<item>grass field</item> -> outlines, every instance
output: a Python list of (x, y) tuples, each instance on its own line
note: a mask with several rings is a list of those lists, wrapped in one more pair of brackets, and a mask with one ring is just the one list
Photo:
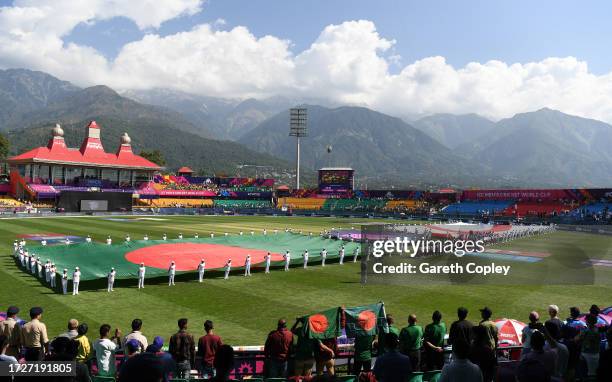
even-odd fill
[[(136, 281), (120, 285), (112, 295), (101, 289), (83, 291), (77, 296), (55, 294), (32, 277), (17, 268), (11, 257), (13, 240), (20, 234), (49, 233), (84, 236), (90, 234), (97, 241), (104, 241), (108, 234), (118, 241), (128, 233), (134, 238), (140, 238), (145, 234), (158, 238), (164, 233), (173, 238), (180, 232), (186, 235), (246, 231), (289, 227), (307, 232), (316, 232), (333, 227), (351, 227), (372, 219), (336, 219), (330, 218), (197, 216), (161, 217), (160, 221), (110, 221), (100, 217), (17, 218), (0, 220), (0, 311), (13, 303), (22, 309), (20, 316), (25, 319), (30, 306), (42, 306), (45, 310), (43, 320), (48, 326), (50, 335), (54, 336), (64, 331), (67, 320), (71, 317), (90, 324), (90, 338), (95, 338), (99, 325), (105, 322), (126, 332), (133, 317), (144, 320), (143, 331), (148, 337), (160, 335), (167, 339), (175, 331), (177, 318), (184, 317), (190, 318), (190, 332), (200, 335), (205, 318), (216, 322), (217, 331), (227, 343), (234, 345), (263, 345), (267, 332), (275, 327), (276, 320), (282, 316), (290, 320), (298, 316), (334, 306), (365, 304), (383, 300), (389, 313), (393, 313), (402, 327), (409, 313), (416, 313), (422, 323), (428, 322), (433, 310), (440, 309), (447, 324), (454, 319), (456, 308), (461, 305), (470, 309), (471, 318), (476, 320), (477, 309), (487, 305), (494, 311), (494, 317), (511, 317), (525, 321), (533, 308), (544, 314), (547, 305), (553, 303), (560, 306), (564, 316), (570, 306), (577, 305), (585, 309), (593, 303), (603, 306), (612, 305), (612, 287), (588, 285), (508, 286), (484, 285), (459, 285), (447, 286), (433, 285), (413, 286), (359, 285), (359, 264), (348, 263), (342, 266), (335, 264), (325, 267), (296, 268), (288, 272), (274, 271), (269, 275), (255, 273), (250, 279), (234, 276), (228, 280), (209, 278), (202, 284), (192, 281), (181, 281), (173, 289), (161, 282), (155, 285), (149, 283), (144, 291), (136, 289)], [(562, 232), (557, 232), (549, 235), (519, 240), (499, 247), (518, 250), (560, 253), (566, 257), (577, 251), (596, 254), (598, 258), (612, 259), (612, 240), (609, 236)]]

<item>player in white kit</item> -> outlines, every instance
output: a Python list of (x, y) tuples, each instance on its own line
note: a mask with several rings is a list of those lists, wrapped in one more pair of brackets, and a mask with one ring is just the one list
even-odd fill
[(46, 246), (47, 244), (47, 240), (43, 239), (41, 242), (42, 247), (43, 246)]
[(322, 265), (324, 268), (326, 260), (327, 256), (327, 250), (324, 248), (321, 252), (321, 257)]
[(174, 261), (172, 261), (168, 270), (169, 278), (169, 286), (174, 286), (175, 284), (174, 279), (175, 281), (176, 266)]
[(224, 279), (228, 279), (231, 269), (231, 259), (228, 259), (228, 260), (225, 265), (225, 270)]
[(36, 258), (33, 253), (30, 257), (30, 269), (32, 274), (36, 274), (37, 263), (36, 262)]
[(210, 234), (210, 238), (213, 239), (214, 239), (214, 234), (212, 231)]
[(50, 282), (51, 288), (55, 288), (56, 286), (56, 271), (57, 273), (56, 267), (54, 263), (52, 263), (50, 269)]
[(251, 258), (250, 254), (247, 254), (245, 261), (245, 269), (244, 276), (251, 276)]
[(37, 257), (36, 264), (36, 266), (38, 278), (41, 278), (42, 280), (43, 274), (43, 265), (41, 260), (40, 257)]
[(162, 237), (162, 240), (166, 241), (167, 239), (167, 235), (164, 233)]
[(106, 244), (108, 245), (112, 245), (112, 239), (109, 235), (106, 240)]
[(180, 240), (184, 239), (183, 238), (183, 234), (181, 233), (179, 233), (178, 238)]
[(141, 263), (138, 270), (138, 289), (144, 288), (144, 282), (146, 270), (144, 263)]
[(51, 263), (49, 259), (48, 259), (44, 266), (44, 270), (45, 280), (48, 284), (50, 281), (50, 269)]
[(19, 249), (18, 252), (19, 259), (22, 266), (23, 268), (25, 265), (25, 255), (23, 250)]
[(81, 273), (79, 267), (76, 267), (74, 272), (73, 273), (73, 295), (78, 295), (79, 293), (79, 289), (80, 279)]
[(307, 269), (308, 265), (308, 261), (309, 255), (308, 250), (305, 250), (304, 254), (303, 255), (303, 268), (306, 269)]
[(65, 296), (67, 294), (68, 278), (68, 273), (67, 269), (64, 269), (63, 272), (61, 281), (62, 287), (62, 291)]
[(199, 239), (199, 234), (197, 233), (195, 233), (194, 237), (195, 239)]
[(269, 251), (265, 256), (264, 258), (265, 260), (265, 272), (266, 274), (270, 273), (270, 271), (271, 255)]
[(286, 252), (283, 256), (285, 262), (284, 271), (289, 271), (291, 256), (290, 258), (290, 253), (291, 252), (287, 251)]
[(149, 237), (146, 233), (143, 238), (144, 241), (148, 241), (149, 239)]
[(107, 292), (112, 292), (113, 290), (116, 273), (115, 269), (113, 268), (111, 268), (111, 269), (107, 276)]
[(267, 235), (267, 231), (264, 227), (263, 231), (263, 235), (266, 236)]
[(86, 238), (86, 243), (91, 243), (92, 241), (92, 239), (90, 235), (89, 234)]
[(198, 272), (198, 280), (200, 283), (203, 282), (205, 271), (205, 260), (203, 259), (201, 259), (201, 261), (197, 268)]
[(353, 261), (354, 263), (358, 261), (357, 260), (359, 255), (359, 249), (361, 248), (357, 247), (356, 247), (353, 252)]
[(129, 243), (131, 240), (131, 238), (129, 234), (127, 236), (126, 234), (125, 241), (125, 242)]
[(345, 251), (344, 245), (343, 244), (339, 252), (339, 258), (340, 256), (339, 264), (341, 264), (342, 265), (344, 261)]

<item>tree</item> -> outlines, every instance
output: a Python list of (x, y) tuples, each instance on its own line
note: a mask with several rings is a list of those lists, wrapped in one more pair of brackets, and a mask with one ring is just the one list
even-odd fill
[(9, 142), (7, 138), (2, 134), (0, 132), (0, 161), (5, 159), (7, 157), (9, 150)]
[(162, 154), (159, 150), (155, 149), (157, 150), (148, 151), (144, 150), (140, 152), (140, 156), (141, 156), (150, 161), (162, 167), (166, 165), (166, 162)]

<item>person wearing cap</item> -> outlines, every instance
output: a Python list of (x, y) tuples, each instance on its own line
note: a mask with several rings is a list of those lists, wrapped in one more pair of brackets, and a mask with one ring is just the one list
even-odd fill
[(225, 270), (224, 279), (228, 279), (231, 269), (231, 259), (228, 259), (228, 260), (225, 265)]
[(0, 322), (0, 335), (6, 336), (6, 344), (7, 348), (6, 353), (8, 356), (12, 356), (16, 357), (19, 355), (21, 344), (21, 328), (19, 325), (16, 317), (19, 312), (19, 308), (16, 306), (9, 306), (6, 312), (7, 316), (6, 320)]
[(495, 350), (497, 348), (498, 340), (498, 330), (495, 324), (491, 319), (492, 314), (492, 310), (488, 307), (484, 307), (484, 308), (480, 310), (482, 319), (478, 325), (485, 327), (488, 335), (491, 348)]
[(168, 285), (170, 286), (174, 286), (175, 284), (175, 279), (176, 269), (176, 265), (174, 261), (172, 261), (168, 269), (169, 278), (169, 282)]
[(106, 244), (108, 245), (112, 245), (112, 239), (110, 235), (109, 235), (106, 240)]
[(308, 264), (309, 255), (308, 250), (305, 250), (303, 254), (303, 268), (307, 270)]
[(87, 235), (86, 239), (86, 243), (91, 243), (92, 241), (92, 239), (90, 235)]
[(43, 278), (43, 265), (42, 261), (40, 257), (37, 257), (36, 262), (36, 266), (37, 274), (38, 278)]
[(162, 350), (164, 342), (163, 338), (159, 336), (155, 336), (152, 344), (151, 344), (146, 348), (145, 353), (154, 354), (162, 363), (164, 371), (164, 382), (170, 381), (170, 374), (174, 373), (176, 369), (176, 364), (171, 354), (163, 351)]
[(149, 237), (146, 233), (143, 238), (144, 241), (148, 241), (149, 239)]
[(344, 261), (345, 253), (345, 248), (343, 244), (339, 252), (339, 264), (342, 265)]
[(140, 289), (144, 288), (144, 284), (146, 269), (144, 263), (141, 263), (138, 270), (138, 289)]
[(164, 233), (162, 236), (162, 240), (166, 241), (167, 239), (167, 235)]
[(67, 327), (67, 331), (58, 336), (62, 337), (66, 337), (70, 339), (75, 339), (78, 335), (78, 330), (79, 322), (78, 320), (73, 318), (68, 321)]
[(284, 271), (289, 271), (290, 264), (291, 258), (289, 250), (287, 250), (285, 254), (283, 256), (285, 262)]
[(116, 369), (115, 353), (117, 349), (117, 345), (109, 336), (111, 330), (111, 326), (107, 324), (102, 324), (99, 330), (100, 338), (93, 342), (93, 352), (94, 352), (98, 369), (98, 376), (115, 377)]
[(203, 259), (201, 259), (201, 261), (197, 268), (198, 274), (198, 280), (200, 283), (203, 282), (205, 271), (205, 260)]
[(288, 356), (290, 348), (293, 342), (293, 333), (287, 329), (287, 324), (285, 319), (279, 319), (277, 325), (277, 329), (270, 332), (265, 343), (264, 352), (267, 364), (268, 378), (280, 377), (283, 378), (287, 376)]
[(327, 250), (325, 248), (321, 251), (320, 256), (321, 254), (321, 264), (324, 268), (325, 267), (325, 263), (327, 258)]
[(45, 281), (48, 283), (50, 283), (50, 270), (51, 262), (48, 258), (46, 262), (44, 265), (44, 269)]
[(21, 331), (21, 343), (25, 350), (25, 357), (26, 361), (39, 361), (43, 359), (44, 355), (48, 348), (49, 338), (48, 340), (46, 325), (39, 320), (42, 318), (43, 309), (39, 307), (34, 307), (29, 310), (31, 321), (24, 325)]
[(79, 267), (75, 267), (75, 271), (73, 273), (73, 295), (78, 295), (79, 293), (79, 289), (80, 279), (81, 273)]
[(141, 348), (139, 341), (135, 339), (131, 339), (125, 343), (125, 348), (127, 357), (129, 358), (134, 356), (142, 351)]
[(248, 253), (245, 259), (245, 263), (244, 268), (245, 266), (244, 272), (244, 276), (251, 276), (251, 257)]
[(67, 294), (68, 280), (68, 270), (64, 268), (61, 281), (62, 287), (62, 291), (65, 296)]
[(271, 259), (271, 255), (268, 251), (264, 258), (265, 262), (265, 274), (269, 274), (270, 272)]
[(113, 289), (115, 280), (116, 272), (113, 266), (110, 271), (107, 275), (107, 292), (111, 292), (115, 289)]
[(125, 242), (128, 243), (131, 241), (131, 238), (129, 234), (128, 233), (125, 237)]
[(50, 284), (51, 288), (55, 289), (56, 287), (56, 275), (57, 271), (56, 266), (54, 263), (51, 263), (50, 272), (50, 277), (49, 275), (50, 280)]
[(168, 351), (176, 363), (176, 369), (175, 378), (184, 379), (189, 379), (192, 364), (195, 367), (195, 341), (193, 336), (187, 331), (188, 325), (188, 318), (182, 318), (178, 320), (178, 325), (179, 331), (170, 338)]

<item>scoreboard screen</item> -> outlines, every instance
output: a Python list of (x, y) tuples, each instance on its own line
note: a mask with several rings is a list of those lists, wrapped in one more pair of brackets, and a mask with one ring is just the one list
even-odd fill
[(319, 191), (322, 193), (343, 193), (352, 191), (353, 187), (353, 178), (354, 170), (350, 169), (321, 169), (319, 172)]

